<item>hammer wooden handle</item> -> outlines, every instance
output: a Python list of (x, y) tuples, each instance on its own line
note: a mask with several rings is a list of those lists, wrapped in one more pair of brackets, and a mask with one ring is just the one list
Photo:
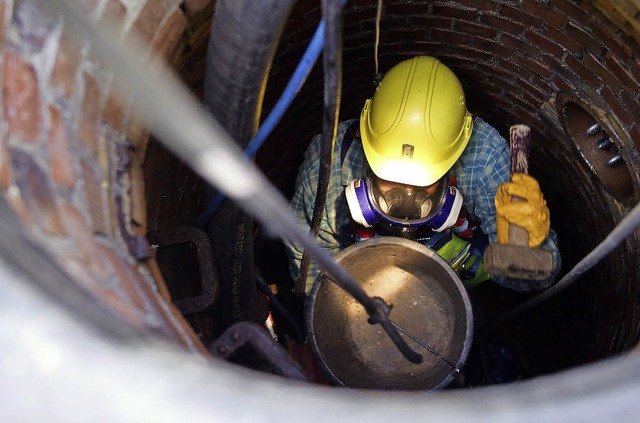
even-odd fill
[[(528, 174), (529, 168), (529, 155), (530, 133), (530, 127), (522, 124), (510, 126), (510, 177), (515, 173)], [(523, 228), (517, 225), (509, 224), (509, 245), (528, 247), (528, 232)], [(514, 196), (512, 201), (525, 201), (524, 199)]]
[[(553, 258), (549, 251), (539, 248), (528, 248), (528, 234), (525, 229), (516, 225), (509, 224), (509, 241), (508, 245), (493, 243), (488, 246), (484, 256), (485, 270), (493, 276), (502, 276), (519, 279), (544, 280), (550, 277), (553, 272)], [(511, 160), (510, 174), (521, 173), (528, 174), (530, 129), (527, 125), (515, 125), (510, 128)], [(523, 200), (514, 197), (513, 201)]]

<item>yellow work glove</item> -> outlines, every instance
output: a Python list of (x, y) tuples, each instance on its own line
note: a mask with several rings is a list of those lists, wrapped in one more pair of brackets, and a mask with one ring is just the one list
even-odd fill
[[(550, 226), (550, 213), (542, 194), (537, 179), (525, 174), (517, 173), (512, 175), (511, 182), (504, 183), (499, 187), (495, 197), (497, 234), (499, 244), (508, 244), (508, 229), (509, 223), (517, 225), (526, 229), (529, 234), (529, 247), (537, 247), (544, 241), (548, 234)], [(520, 201), (512, 202), (512, 196), (519, 197), (527, 201)]]

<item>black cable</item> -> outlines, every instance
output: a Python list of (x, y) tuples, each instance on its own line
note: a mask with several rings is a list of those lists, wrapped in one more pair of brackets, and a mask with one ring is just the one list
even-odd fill
[[(318, 183), (310, 232), (313, 237), (317, 237), (324, 212), (330, 179), (333, 148), (337, 129), (341, 96), (342, 74), (342, 0), (322, 0), (322, 17), (325, 22), (325, 47), (323, 55), (324, 89), (323, 124), (320, 145), (320, 158)], [(379, 297), (370, 298), (359, 286), (351, 286), (347, 288), (339, 284), (366, 308), (369, 317), (369, 324), (380, 324), (402, 354), (410, 361), (416, 363), (422, 362), (422, 356), (413, 350), (405, 343), (389, 318), (390, 307)], [(305, 248), (302, 260), (296, 288), (299, 297), (303, 298), (310, 259)]]
[[(342, 76), (342, 0), (322, 0), (322, 18), (325, 23), (325, 45), (323, 55), (324, 93), (322, 132), (320, 142), (320, 153), (318, 181), (310, 230), (314, 238), (318, 235), (324, 212), (330, 180), (333, 150), (338, 123), (341, 96)], [(296, 286), (296, 294), (303, 299), (310, 261), (310, 257), (306, 250), (303, 254)]]
[(294, 333), (297, 342), (300, 343), (304, 341), (304, 337), (302, 332), (294, 317), (273, 293), (266, 282), (261, 276), (257, 276), (256, 280), (257, 286), (269, 299), (270, 306), (273, 306), (274, 310), (283, 316), (290, 328)]

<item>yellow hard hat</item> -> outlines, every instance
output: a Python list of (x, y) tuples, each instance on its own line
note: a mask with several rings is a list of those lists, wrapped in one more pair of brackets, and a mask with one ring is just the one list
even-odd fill
[(472, 117), (467, 110), (463, 88), (454, 73), (437, 59), (427, 56), (419, 56), (399, 63), (388, 71), (371, 99), (367, 100), (361, 114), (360, 129), (365, 155), (372, 171), (380, 178), (395, 182), (418, 186), (432, 185), (449, 170), (462, 153), (470, 138), (473, 127)]

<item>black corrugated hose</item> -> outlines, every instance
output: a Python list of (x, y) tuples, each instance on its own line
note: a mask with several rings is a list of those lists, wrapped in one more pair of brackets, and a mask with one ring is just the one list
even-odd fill
[[(322, 17), (325, 23), (323, 60), (324, 90), (322, 131), (320, 143), (320, 163), (317, 188), (310, 230), (312, 236), (317, 237), (322, 220), (329, 186), (333, 151), (338, 122), (341, 97), (342, 75), (342, 0), (322, 0)], [(296, 292), (299, 298), (304, 298), (306, 281), (310, 262), (310, 256), (306, 250), (302, 258), (296, 288)]]
[[(245, 148), (257, 131), (267, 79), (276, 49), (294, 0), (218, 0), (211, 27), (207, 56), (204, 91), (204, 102), (211, 114), (215, 117), (241, 148)], [(267, 303), (257, 290), (253, 246), (253, 219), (232, 200), (225, 200), (207, 225), (207, 232), (210, 237), (220, 281), (220, 298), (217, 309), (217, 316), (223, 327), (242, 320), (251, 320), (261, 324), (267, 316)], [(221, 159), (219, 166), (226, 166)]]

